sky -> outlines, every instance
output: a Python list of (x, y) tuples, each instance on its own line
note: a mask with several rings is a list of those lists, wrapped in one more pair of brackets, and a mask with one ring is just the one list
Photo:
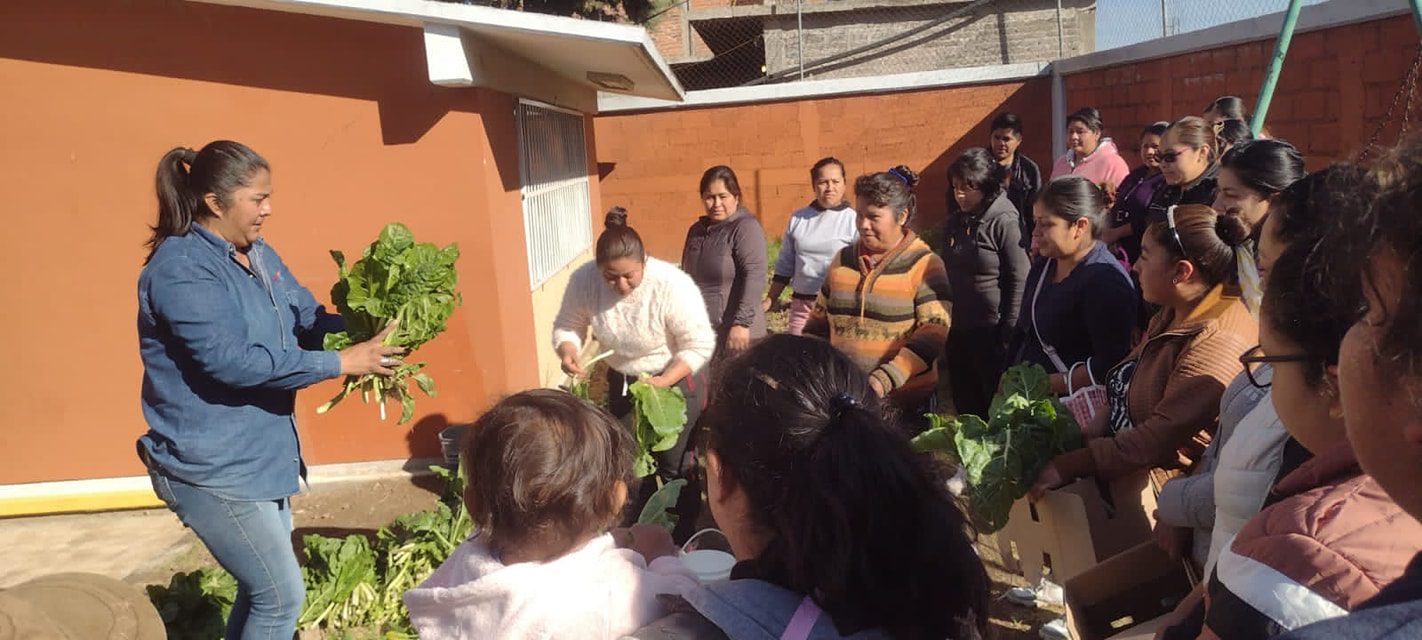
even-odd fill
[[(1096, 27), (1096, 49), (1103, 50), (1161, 37), (1161, 0), (1097, 0)], [(1283, 11), (1287, 9), (1290, 0), (1165, 0), (1169, 34), (1182, 33), (1225, 23)], [(1328, 0), (1304, 0), (1304, 6), (1318, 4)]]

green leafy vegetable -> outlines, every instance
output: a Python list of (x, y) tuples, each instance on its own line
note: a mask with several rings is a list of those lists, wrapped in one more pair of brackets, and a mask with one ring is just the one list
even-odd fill
[[(322, 629), (326, 638), (380, 638), (384, 640), (414, 640), (402, 598), (405, 591), (423, 582), (469, 535), (473, 524), (462, 502), (464, 480), (462, 473), (438, 467), (430, 467), (447, 485), (436, 509), (404, 514), (375, 534), (373, 546), (369, 537), (354, 534), (341, 539), (311, 534), (302, 539), (307, 562), (303, 570), (306, 596), (299, 622), (302, 629)], [(161, 613), (170, 638), (220, 639), (236, 593), (236, 581), (224, 570), (214, 567), (173, 576), (169, 586), (151, 585), (147, 594)]]
[(235, 599), (237, 587), (235, 579), (221, 568), (210, 567), (173, 575), (168, 585), (149, 585), (146, 590), (149, 598), (155, 605), (170, 638), (222, 638), (226, 621)]
[(670, 532), (677, 525), (677, 516), (669, 513), (669, 509), (675, 506), (679, 498), (681, 492), (687, 484), (687, 480), (678, 478), (667, 483), (659, 488), (649, 499), (639, 514), (638, 523), (654, 524), (664, 527)]
[(640, 380), (630, 385), (629, 390), (632, 395), (634, 436), (638, 446), (638, 454), (634, 462), (634, 475), (641, 478), (656, 472), (656, 463), (651, 453), (673, 449), (687, 421), (686, 401), (680, 389), (675, 387), (657, 387)]
[[(373, 338), (392, 320), (399, 322), (384, 341), (386, 345), (405, 347), (410, 353), (445, 330), (447, 319), (462, 301), (455, 289), (457, 275), (454, 266), (460, 252), (455, 244), (440, 248), (430, 243), (417, 243), (408, 228), (396, 222), (385, 226), (376, 241), (366, 248), (361, 259), (348, 266), (343, 252), (332, 250), (331, 254), (338, 267), (338, 279), (331, 292), (332, 299), (345, 322), (345, 331), (326, 335), (324, 345), (326, 350), (338, 350)], [(400, 424), (413, 418), (415, 402), (408, 388), (411, 379), (430, 398), (436, 394), (435, 381), (421, 371), (425, 363), (406, 363), (394, 368), (394, 374), (388, 377), (377, 375), (347, 376), (340, 392), (316, 412), (323, 413), (358, 389), (367, 403), (372, 395), (379, 404), (381, 418), (385, 418), (385, 400), (393, 400), (401, 405)]]
[(972, 415), (949, 417), (929, 414), (930, 428), (912, 440), (917, 451), (947, 453), (961, 465), (965, 472), (973, 515), (986, 533), (998, 531), (1006, 524), (1013, 502), (1025, 495), (1041, 470), (1055, 455), (1082, 447), (1079, 426), (1052, 393), (1047, 373), (1036, 365), (1022, 364), (1011, 367), (1003, 375), (998, 393), (991, 402), (988, 420)]

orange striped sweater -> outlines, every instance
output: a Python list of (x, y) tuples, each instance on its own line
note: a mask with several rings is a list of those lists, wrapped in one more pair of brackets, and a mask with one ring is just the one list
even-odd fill
[(844, 248), (831, 263), (806, 332), (827, 335), (832, 344), (850, 356), (868, 374), (879, 382), (900, 406), (914, 407), (934, 393), (938, 384), (936, 362), (944, 350), (950, 319), (950, 287), (943, 261), (912, 231), (872, 269), (861, 261), (858, 243)]

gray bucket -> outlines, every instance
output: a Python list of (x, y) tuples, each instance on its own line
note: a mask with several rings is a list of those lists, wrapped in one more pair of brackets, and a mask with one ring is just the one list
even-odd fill
[(438, 433), (444, 465), (452, 469), (458, 466), (462, 441), (470, 425), (464, 424), (448, 426)]

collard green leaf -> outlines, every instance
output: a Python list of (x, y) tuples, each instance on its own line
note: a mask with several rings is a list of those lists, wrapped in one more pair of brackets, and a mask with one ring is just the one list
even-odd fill
[(665, 528), (670, 532), (676, 525), (677, 517), (669, 512), (669, 509), (675, 506), (683, 489), (687, 484), (686, 479), (675, 479), (660, 487), (649, 499), (642, 509), (638, 519), (639, 523), (657, 524)]
[(1004, 373), (998, 394), (992, 399), (987, 422), (976, 416), (965, 415), (945, 420), (941, 431), (929, 430), (919, 437), (925, 447), (945, 448), (944, 438), (951, 433), (953, 447), (966, 475), (972, 514), (984, 532), (991, 533), (1005, 526), (1013, 502), (1025, 495), (1041, 469), (1055, 456), (1081, 446), (1080, 432), (1075, 422), (1051, 392), (1049, 378), (1045, 371), (1036, 365), (1022, 364), (1010, 368)]

